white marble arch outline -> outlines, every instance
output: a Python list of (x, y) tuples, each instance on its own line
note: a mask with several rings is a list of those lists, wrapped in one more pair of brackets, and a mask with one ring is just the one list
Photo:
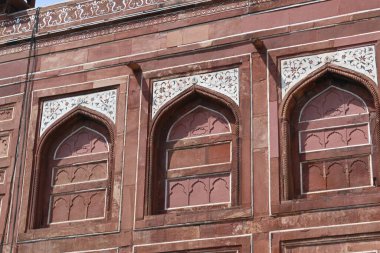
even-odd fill
[(228, 127), (229, 131), (227, 132), (220, 133), (214, 134), (210, 134), (202, 135), (201, 137), (217, 135), (223, 134), (227, 134), (232, 132), (231, 130), (231, 126), (230, 122), (226, 117), (225, 115), (217, 111), (207, 107), (205, 106), (199, 105), (187, 112), (175, 121), (174, 122), (171, 126), (168, 132), (166, 139), (167, 142), (181, 140), (186, 139), (201, 138), (199, 137), (186, 137), (179, 139), (170, 139), (169, 137), (172, 131), (174, 126), (181, 120), (186, 116), (198, 109), (202, 108), (203, 109), (216, 113), (216, 114), (221, 116), (228, 124)]
[(377, 84), (378, 84), (375, 45), (368, 45), (366, 46), (358, 47), (340, 50), (334, 52), (322, 53), (299, 57), (295, 57), (281, 60), (281, 87), (282, 99), (291, 89), (291, 88), (313, 72), (323, 67), (327, 64), (329, 64), (345, 68), (356, 72), (365, 75)]
[(152, 114), (151, 118), (153, 119), (159, 110), (180, 94), (194, 86), (198, 86), (206, 88), (219, 93), (228, 97), (234, 101), (239, 107), (239, 86), (240, 82), (239, 75), (239, 68), (232, 68), (218, 71), (175, 78), (157, 81), (153, 82), (152, 106)]
[[(301, 118), (305, 108), (316, 98), (326, 92), (331, 89), (336, 89), (346, 93), (350, 94), (362, 102), (365, 107), (365, 113), (360, 114), (362, 115), (370, 113), (369, 112), (367, 103), (359, 96), (347, 90), (341, 88), (334, 85), (331, 85), (317, 94), (315, 95), (306, 102), (302, 108), (299, 114), (298, 121), (300, 123), (316, 121), (323, 120), (325, 119), (317, 119), (302, 121)], [(361, 115), (359, 114), (349, 114), (351, 115), (337, 116), (329, 117), (329, 119), (347, 117)]]

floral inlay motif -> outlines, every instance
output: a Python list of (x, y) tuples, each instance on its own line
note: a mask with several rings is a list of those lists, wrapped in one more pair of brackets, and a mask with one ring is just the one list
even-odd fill
[(82, 106), (96, 111), (106, 116), (114, 122), (116, 121), (116, 113), (117, 91), (116, 89), (111, 90), (70, 97), (63, 98), (50, 100), (43, 102), (42, 115), (41, 123), (40, 128), (40, 136), (44, 133), (46, 129), (72, 109), (78, 106)]
[(222, 94), (230, 98), (239, 106), (239, 68), (231, 69), (201, 74), (171, 79), (153, 82), (152, 114), (152, 119), (159, 110), (166, 104), (174, 98), (192, 86), (197, 85), (214, 91)]
[(282, 60), (281, 63), (281, 73), (282, 97), (284, 97), (289, 90), (298, 82), (314, 71), (327, 64), (332, 64), (352, 70), (367, 76), (377, 84), (378, 84), (377, 77), (377, 73), (375, 53), (375, 46), (363, 46), (365, 47), (360, 47), (333, 52), (294, 58)]

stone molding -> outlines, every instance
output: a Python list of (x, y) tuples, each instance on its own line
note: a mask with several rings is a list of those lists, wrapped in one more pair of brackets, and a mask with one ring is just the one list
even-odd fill
[(219, 93), (228, 97), (238, 105), (239, 105), (239, 69), (236, 68), (231, 69), (207, 73), (176, 78), (153, 82), (152, 112), (152, 118), (154, 118), (158, 111), (177, 96), (190, 88), (194, 86), (198, 86), (206, 88)]
[(44, 101), (42, 107), (42, 114), (40, 128), (40, 136), (52, 125), (70, 111), (75, 108), (81, 106), (94, 110), (104, 115), (115, 123), (116, 119), (117, 93), (117, 89), (87, 94), (85, 95), (74, 96), (50, 100)]
[[(170, 0), (88, 0), (61, 6), (55, 8), (49, 7), (42, 8), (38, 16), (35, 9), (28, 11), (28, 14), (19, 15), (6, 19), (0, 22), (0, 38), (12, 36), (29, 36), (36, 24), (38, 17), (38, 33), (49, 31), (62, 29), (66, 25), (82, 25), (90, 24), (96, 20), (109, 19), (114, 16), (127, 17), (138, 17), (146, 14), (147, 7), (150, 13), (160, 12), (160, 5), (165, 4), (170, 6)], [(245, 5), (254, 4), (259, 4), (263, 2), (273, 1), (271, 0), (265, 0), (261, 1), (253, 0), (244, 0)], [(184, 4), (189, 5), (199, 3), (199, 1), (190, 1)], [(208, 14), (207, 11), (203, 11), (202, 14)], [(173, 1), (173, 8), (177, 4)], [(231, 9), (226, 6), (225, 11)], [(225, 3), (225, 1), (221, 1), (220, 5)], [(216, 11), (214, 5), (212, 12)], [(198, 16), (197, 13), (193, 13), (194, 16)], [(166, 10), (168, 7), (162, 9)]]
[(372, 44), (371, 46), (366, 46), (342, 50), (339, 50), (335, 52), (324, 53), (281, 60), (281, 84), (282, 98), (284, 98), (288, 91), (299, 82), (313, 72), (321, 68), (327, 64), (335, 65), (341, 67), (357, 72), (366, 76), (377, 84), (378, 84), (377, 76), (376, 57), (375, 48)]
[[(112, 14), (116, 14), (138, 9), (145, 7), (162, 3), (169, 1), (170, 0), (88, 0), (54, 8), (48, 7), (42, 9), (39, 16), (38, 25), (39, 30), (47, 28), (56, 27), (71, 23), (83, 21)], [(23, 33), (31, 32), (36, 23), (36, 12), (21, 16), (17, 16), (10, 20), (5, 20), (0, 23), (0, 36), (4, 36), (15, 35)]]
[[(249, 0), (227, 0), (225, 1), (219, 1), (216, 3), (205, 6), (196, 7), (171, 13), (150, 17), (141, 18), (117, 24), (106, 25), (98, 28), (89, 29), (59, 36), (45, 39), (38, 39), (36, 43), (36, 49), (57, 45), (108, 35), (153, 26), (166, 23), (171, 23), (183, 20), (187, 20), (201, 16), (206, 16), (238, 9), (245, 8), (253, 4), (258, 4), (257, 1)], [(26, 51), (30, 49), (30, 43), (26, 42), (15, 45), (5, 47), (0, 50), (0, 56)], [(20, 24), (18, 28), (12, 28), (16, 31), (20, 29), (24, 31), (17, 36), (20, 37), (24, 32), (26, 37), (30, 35), (32, 25)], [(11, 32), (7, 35), (2, 35), (0, 32), (0, 41), (6, 42), (8, 40), (17, 35), (17, 33)], [(0, 29), (8, 29), (7, 27), (3, 27), (0, 21)], [(25, 25), (26, 28), (20, 28)]]

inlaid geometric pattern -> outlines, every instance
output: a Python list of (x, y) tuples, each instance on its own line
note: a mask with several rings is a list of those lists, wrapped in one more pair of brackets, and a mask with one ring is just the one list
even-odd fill
[(152, 114), (152, 119), (160, 109), (174, 98), (191, 87), (195, 85), (203, 87), (222, 94), (230, 98), (239, 106), (239, 68), (231, 69), (195, 75), (177, 78), (153, 82)]
[(68, 112), (78, 106), (82, 106), (96, 111), (104, 115), (110, 119), (114, 122), (116, 121), (116, 113), (117, 91), (115, 88), (114, 90), (110, 90), (82, 95), (56, 99), (46, 101), (43, 103), (42, 116), (40, 128), (40, 136), (44, 133), (47, 128), (62, 117)]
[(331, 64), (349, 69), (357, 72), (366, 76), (378, 84), (375, 51), (375, 46), (365, 46), (356, 48), (341, 50), (335, 52), (325, 53), (301, 57), (297, 57), (283, 60), (281, 62), (281, 79), (282, 97), (284, 97), (289, 90), (296, 84), (311, 73), (327, 64)]

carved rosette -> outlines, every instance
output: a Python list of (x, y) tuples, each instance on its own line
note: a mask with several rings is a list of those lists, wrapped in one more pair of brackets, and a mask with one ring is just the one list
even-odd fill
[(40, 135), (42, 135), (46, 130), (51, 125), (61, 118), (67, 113), (78, 106), (82, 106), (96, 111), (104, 115), (114, 122), (116, 121), (116, 113), (117, 91), (116, 89), (111, 90), (87, 94), (85, 95), (75, 96), (51, 100), (43, 102), (42, 111), (42, 116), (40, 128)]
[(364, 46), (366, 47), (361, 47), (337, 51), (337, 52), (326, 53), (302, 57), (298, 57), (287, 59), (281, 61), (281, 79), (282, 97), (284, 97), (291, 88), (300, 81), (311, 73), (327, 64), (330, 64), (349, 69), (364, 75), (366, 76), (378, 84), (375, 51), (375, 46)]
[(152, 119), (161, 108), (172, 100), (177, 96), (191, 87), (195, 85), (206, 88), (219, 93), (228, 97), (232, 100), (239, 106), (239, 68), (235, 68), (231, 69), (202, 74), (183, 77), (159, 81), (153, 82), (152, 114)]

